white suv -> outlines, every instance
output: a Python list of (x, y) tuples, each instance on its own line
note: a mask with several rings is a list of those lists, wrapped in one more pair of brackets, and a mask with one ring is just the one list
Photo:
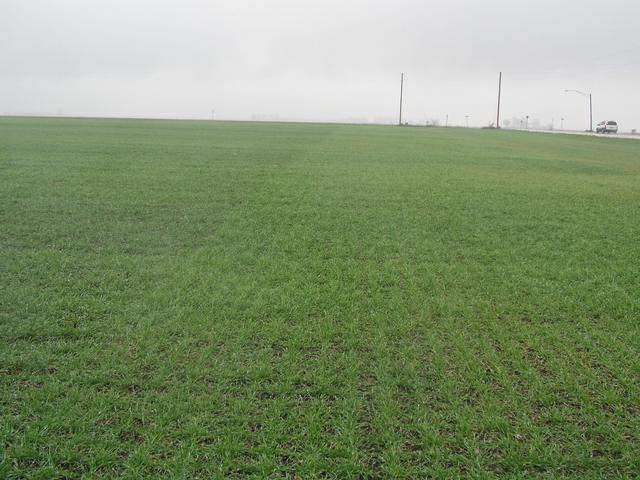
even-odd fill
[(617, 133), (618, 131), (618, 126), (616, 122), (614, 121), (604, 121), (599, 123), (596, 127), (596, 133)]

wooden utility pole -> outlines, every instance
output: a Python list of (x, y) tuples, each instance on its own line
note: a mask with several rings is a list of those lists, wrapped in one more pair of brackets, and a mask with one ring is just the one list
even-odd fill
[(497, 106), (497, 111), (496, 128), (500, 129), (500, 116), (501, 96), (501, 92), (502, 76), (502, 72), (500, 72), (499, 77), (498, 99)]
[(403, 91), (404, 73), (401, 73), (400, 97), (399, 117), (399, 126), (402, 126), (402, 117), (403, 97)]

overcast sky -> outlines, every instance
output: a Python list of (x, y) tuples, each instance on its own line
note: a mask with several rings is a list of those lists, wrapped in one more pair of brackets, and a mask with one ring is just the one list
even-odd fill
[(400, 72), (406, 72), (405, 105), (406, 120), (417, 123), (449, 116), (449, 124), (464, 124), (466, 114), (472, 126), (486, 125), (495, 119), (498, 71), (504, 71), (503, 118), (530, 116), (546, 124), (565, 118), (564, 126), (580, 130), (588, 127), (588, 99), (564, 92), (565, 88), (593, 92), (594, 120), (617, 119), (623, 130), (640, 129), (640, 0), (437, 0), (61, 0), (0, 0), (0, 114), (49, 114), (54, 115), (210, 118), (212, 108), (219, 119), (262, 119), (340, 121), (397, 121)]

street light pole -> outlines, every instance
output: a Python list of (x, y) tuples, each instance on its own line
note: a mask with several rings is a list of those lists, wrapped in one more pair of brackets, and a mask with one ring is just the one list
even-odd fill
[(569, 92), (573, 92), (589, 98), (590, 121), (589, 122), (589, 132), (593, 132), (593, 119), (592, 98), (592, 94), (576, 90), (565, 90), (565, 93)]
[(592, 95), (593, 94), (589, 93), (590, 115), (590, 132), (593, 132), (593, 118), (592, 101)]

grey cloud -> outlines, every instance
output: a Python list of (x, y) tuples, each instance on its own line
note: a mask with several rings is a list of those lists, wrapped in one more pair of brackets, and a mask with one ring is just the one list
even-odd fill
[(54, 113), (61, 107), (66, 114), (95, 115), (206, 117), (214, 107), (220, 118), (249, 119), (253, 117), (309, 120), (392, 119), (396, 116), (399, 72), (407, 72), (406, 117), (415, 122), (450, 115), (451, 122), (461, 124), (468, 113), (474, 126), (488, 124), (494, 117), (497, 71), (505, 73), (504, 117), (531, 115), (544, 123), (564, 116), (567, 127), (585, 128), (585, 103), (581, 97), (564, 94), (566, 87), (593, 91), (596, 118), (615, 118), (626, 128), (640, 128), (640, 100), (636, 86), (640, 80), (638, 23), (640, 3), (629, 0), (610, 0), (604, 9), (601, 1), (472, 1), (288, 0), (183, 1), (119, 0), (4, 0), (0, 5), (0, 57), (3, 67), (0, 88), (0, 113)]

